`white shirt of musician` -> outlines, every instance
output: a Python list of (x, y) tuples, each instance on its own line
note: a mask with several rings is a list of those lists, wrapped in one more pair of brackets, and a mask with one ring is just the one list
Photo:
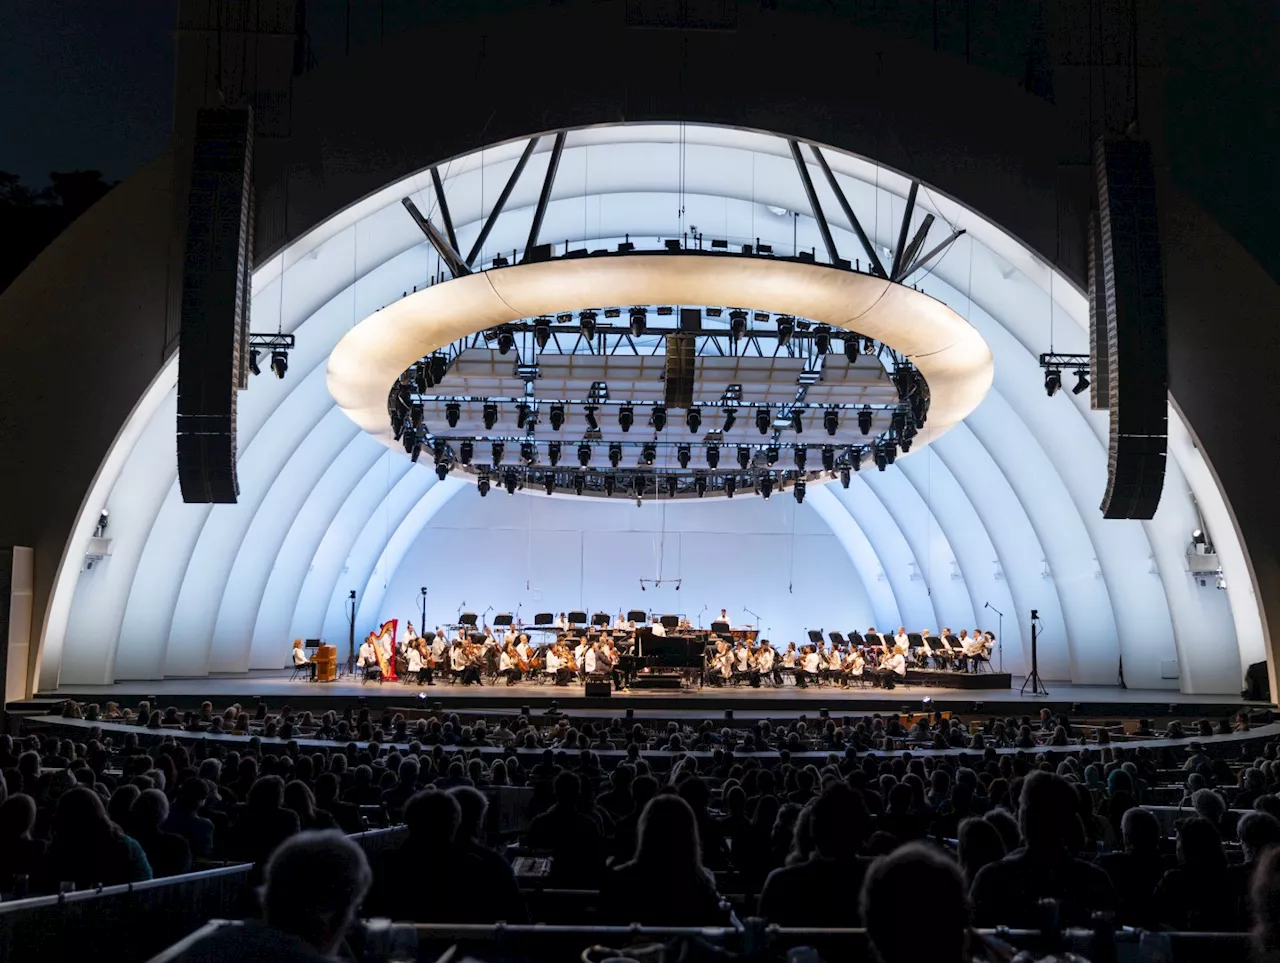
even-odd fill
[(379, 649), (385, 659), (389, 660), (391, 656), (391, 640), (389, 636), (384, 636), (379, 639), (378, 644)]
[(454, 646), (450, 652), (450, 659), (451, 665), (454, 670), (460, 670), (466, 666), (467, 658), (465, 651), (461, 646)]
[(768, 673), (772, 671), (776, 653), (771, 646), (764, 646), (760, 652), (758, 659), (758, 666), (761, 673)]
[(847, 671), (854, 676), (861, 676), (865, 667), (865, 661), (860, 652), (855, 649), (851, 654), (846, 664)]
[(447, 643), (441, 635), (437, 634), (431, 644), (431, 648), (433, 659), (438, 661), (442, 658), (447, 647)]
[(789, 648), (784, 652), (783, 659), (783, 666), (789, 668), (794, 668), (796, 665), (797, 652), (794, 648)]
[(827, 654), (827, 668), (833, 671), (839, 671), (842, 666), (842, 660), (840, 652), (833, 647)]
[(513, 629), (509, 629), (503, 636), (503, 641), (504, 645), (515, 645), (518, 639), (517, 635)]
[(553, 673), (559, 670), (563, 664), (563, 660), (553, 651), (547, 651), (545, 662), (546, 671)]
[(900, 676), (905, 676), (906, 668), (906, 664), (904, 656), (900, 653), (895, 653), (884, 663), (885, 668)]
[(373, 644), (366, 640), (361, 646), (358, 654), (357, 663), (357, 667), (364, 667), (373, 665), (377, 665), (377, 654)]
[(521, 658), (527, 661), (530, 657), (531, 647), (527, 641), (520, 641), (515, 647)]
[(620, 613), (617, 618), (614, 624), (614, 628), (623, 629), (629, 628), (630, 624), (623, 614)]
[(499, 660), (499, 670), (504, 672), (513, 669), (515, 666), (509, 654), (505, 651), (500, 653)]
[(804, 671), (812, 673), (817, 672), (820, 666), (820, 658), (816, 652), (809, 652), (804, 655), (802, 664)]
[(586, 648), (584, 659), (585, 670), (588, 674), (592, 674), (598, 671), (600, 661), (596, 648)]
[(293, 665), (299, 665), (306, 664), (309, 660), (304, 649), (301, 647), (296, 647), (292, 649)]
[(580, 642), (573, 650), (574, 662), (580, 665), (583, 663), (585, 654), (588, 649), (586, 642)]
[(666, 630), (662, 623), (659, 621), (652, 624), (652, 634), (657, 637), (666, 637)]
[(558, 629), (569, 629), (569, 622), (566, 616), (562, 614), (563, 615), (558, 616), (554, 622), (554, 627)]
[(411, 672), (418, 672), (423, 668), (423, 664), (421, 654), (415, 646), (408, 649), (408, 670)]
[(734, 657), (737, 670), (743, 672), (747, 671), (749, 652), (745, 646), (740, 646), (734, 650)]

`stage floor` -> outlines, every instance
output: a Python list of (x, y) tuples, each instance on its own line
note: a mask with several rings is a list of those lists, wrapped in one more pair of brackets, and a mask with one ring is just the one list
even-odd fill
[(1021, 695), (1022, 678), (1015, 676), (1009, 689), (966, 689), (901, 684), (892, 691), (869, 687), (842, 689), (828, 685), (800, 689), (789, 683), (780, 688), (711, 687), (675, 690), (633, 689), (613, 693), (610, 697), (587, 698), (581, 685), (562, 687), (525, 682), (509, 687), (504, 683), (467, 686), (438, 682), (433, 686), (404, 685), (399, 682), (365, 683), (347, 678), (322, 684), (290, 680), (288, 673), (241, 676), (125, 682), (108, 685), (68, 685), (37, 695), (38, 700), (72, 697), (82, 701), (136, 701), (155, 696), (161, 704), (189, 708), (208, 698), (216, 704), (261, 700), (302, 708), (325, 707), (358, 699), (375, 706), (431, 706), (438, 701), (443, 707), (519, 711), (522, 707), (545, 708), (554, 700), (562, 707), (704, 712), (724, 709), (775, 714), (815, 712), (819, 709), (855, 713), (919, 706), (927, 696), (936, 708), (972, 712), (1030, 712), (1044, 705), (1080, 714), (1129, 712), (1136, 714), (1221, 717), (1225, 713), (1247, 705), (1264, 709), (1267, 703), (1245, 703), (1236, 695), (1191, 695), (1172, 690), (1145, 690), (1048, 682), (1048, 696)]

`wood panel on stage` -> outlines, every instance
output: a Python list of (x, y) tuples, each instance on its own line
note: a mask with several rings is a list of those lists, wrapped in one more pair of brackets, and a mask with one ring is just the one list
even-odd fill
[(315, 682), (334, 682), (337, 677), (337, 650), (336, 646), (324, 644), (318, 647), (313, 658), (316, 667)]

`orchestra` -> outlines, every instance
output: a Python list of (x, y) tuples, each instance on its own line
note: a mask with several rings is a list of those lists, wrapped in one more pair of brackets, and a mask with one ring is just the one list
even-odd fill
[[(684, 643), (703, 654), (681, 664), (681, 685), (781, 687), (791, 675), (797, 688), (875, 684), (890, 689), (906, 680), (908, 668), (973, 673), (989, 661), (996, 642), (991, 631), (942, 628), (936, 636), (927, 629), (910, 633), (902, 625), (891, 635), (869, 626), (865, 633), (851, 632), (846, 641), (836, 632), (826, 644), (818, 632), (809, 632), (810, 643), (798, 646), (794, 640), (779, 648), (752, 628), (730, 628), (728, 611), (722, 608), (710, 631), (693, 627), (687, 617), (668, 617), (666, 624), (656, 616), (639, 625), (622, 612), (613, 620), (600, 614), (589, 627), (582, 612), (541, 616), (537, 625), (521, 625), (509, 616), (497, 616), (498, 625), (454, 624), (419, 634), (409, 621), (398, 645), (395, 620), (388, 621), (362, 641), (354, 665), (365, 681), (393, 681), (432, 686), (441, 672), (449, 682), (479, 686), (504, 680), (507, 687), (525, 682), (565, 687), (576, 681), (605, 680), (622, 691), (664, 663), (644, 648), (667, 650)], [(294, 641), (290, 659), (295, 667), (313, 666), (300, 639)]]

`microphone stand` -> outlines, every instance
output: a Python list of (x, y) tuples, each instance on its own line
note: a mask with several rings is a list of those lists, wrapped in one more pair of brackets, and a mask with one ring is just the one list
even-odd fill
[(754, 628), (758, 631), (760, 619), (760, 616), (756, 613), (748, 608), (744, 607), (744, 611), (753, 616), (756, 620)]
[(1003, 672), (1003, 659), (1002, 655), (1003, 647), (1003, 636), (1002, 625), (1003, 613), (986, 601), (983, 608), (996, 611), (999, 618), (999, 623), (997, 643), (998, 653), (999, 667), (998, 671)]
[(702, 622), (702, 617), (703, 613), (707, 610), (708, 606), (704, 604), (703, 608), (698, 614), (699, 623), (698, 627), (701, 631), (703, 627)]

